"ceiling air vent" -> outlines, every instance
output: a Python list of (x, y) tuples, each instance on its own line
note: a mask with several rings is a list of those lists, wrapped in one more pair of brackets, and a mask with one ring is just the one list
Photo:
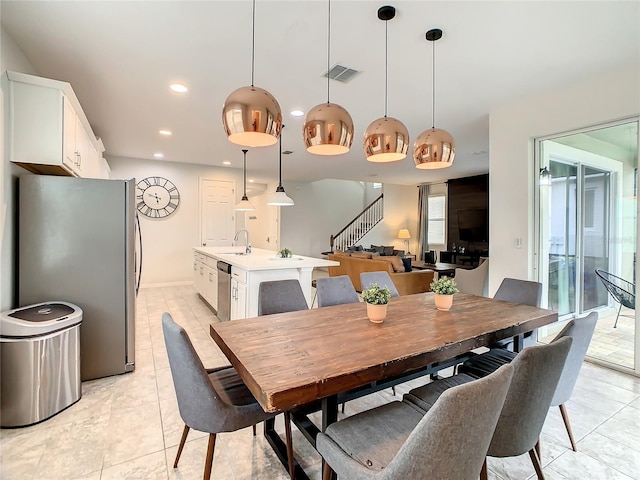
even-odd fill
[(345, 83), (349, 82), (352, 79), (356, 76), (362, 72), (337, 64), (322, 76), (326, 78), (327, 76), (332, 79)]
[(293, 153), (293, 151), (287, 150), (286, 150), (281, 153), (284, 155), (289, 155)]

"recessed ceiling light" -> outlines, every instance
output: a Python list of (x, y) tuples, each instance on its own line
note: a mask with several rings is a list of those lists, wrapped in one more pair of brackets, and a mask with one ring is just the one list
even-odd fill
[(222, 161), (223, 165), (231, 165), (231, 162), (229, 161), (223, 161), (223, 163)]
[(290, 112), (292, 116), (296, 117), (300, 117), (304, 116), (304, 112), (300, 110), (293, 110)]
[(173, 91), (180, 93), (184, 93), (188, 91), (188, 89), (184, 84), (176, 83), (175, 84), (171, 84), (170, 87)]
[(168, 130), (159, 130), (159, 134), (165, 136), (170, 136), (172, 135), (172, 131)]
[(159, 152), (158, 153), (154, 153), (153, 156), (156, 158), (164, 158), (164, 154)]
[(249, 179), (248, 182), (250, 183), (254, 183), (255, 180), (253, 179)]

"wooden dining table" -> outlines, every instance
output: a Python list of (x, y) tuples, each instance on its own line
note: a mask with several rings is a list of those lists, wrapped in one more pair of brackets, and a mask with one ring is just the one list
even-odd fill
[[(419, 376), (430, 374), (455, 363), (473, 349), (513, 337), (515, 350), (521, 349), (523, 334), (556, 321), (557, 313), (549, 310), (460, 293), (455, 295), (453, 306), (448, 312), (435, 309), (433, 292), (391, 298), (383, 324), (374, 324), (367, 319), (365, 303), (348, 304), (211, 324), (209, 333), (266, 412), (291, 411), (293, 420), (306, 438), (315, 446), (315, 437), (320, 429), (309, 420), (308, 412), (322, 410), (322, 431), (337, 419), (338, 402), (358, 397)], [(273, 421), (265, 424), (265, 434), (286, 467), (286, 448), (273, 427)], [(296, 463), (296, 478), (309, 478)]]

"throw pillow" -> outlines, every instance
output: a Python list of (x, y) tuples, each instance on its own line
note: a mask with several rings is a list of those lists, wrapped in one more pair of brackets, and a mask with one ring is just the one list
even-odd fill
[(410, 272), (412, 271), (411, 258), (401, 257), (401, 259), (404, 265), (405, 271), (406, 272)]
[(387, 256), (392, 256), (394, 251), (394, 246), (383, 246), (384, 255)]
[(384, 255), (384, 248), (383, 246), (371, 245), (370, 249), (376, 252), (381, 255)]
[(380, 259), (386, 261), (390, 263), (394, 272), (404, 272), (405, 270), (404, 265), (402, 262), (401, 258), (396, 256), (381, 256)]

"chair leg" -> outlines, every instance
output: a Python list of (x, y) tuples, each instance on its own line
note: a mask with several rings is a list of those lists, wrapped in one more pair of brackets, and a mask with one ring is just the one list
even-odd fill
[(568, 415), (568, 413), (564, 404), (559, 405), (559, 406), (562, 417), (568, 434), (573, 451), (577, 453), (577, 448), (574, 439)]
[(179, 459), (181, 455), (187, 437), (190, 430), (189, 426), (185, 425), (177, 453), (174, 463), (173, 468), (177, 468)]
[(255, 423), (252, 427), (253, 433), (254, 438), (256, 435), (256, 426)]
[(534, 448), (538, 456), (538, 459), (541, 460), (541, 449), (540, 438), (539, 438)]
[(487, 463), (486, 456), (485, 458), (482, 467), (480, 477), (481, 480), (488, 480), (488, 476)]
[(396, 391), (395, 386), (390, 387), (392, 388), (392, 392), (394, 396), (396, 395)]
[(287, 455), (288, 459), (288, 465), (290, 477), (291, 480), (295, 480), (295, 464), (293, 450), (292, 441), (291, 426), (290, 411), (284, 411), (285, 432), (286, 440)]
[(538, 479), (540, 480), (544, 480), (544, 476), (540, 462), (540, 461), (536, 452), (535, 449), (531, 449), (529, 452), (530, 457), (534, 467)]
[(214, 453), (216, 437), (216, 434), (210, 433), (209, 437), (207, 453), (205, 463), (205, 467), (203, 480), (210, 480)]
[(333, 472), (329, 464), (325, 461), (324, 463), (323, 474), (322, 479), (325, 480), (331, 480), (331, 479)]
[(612, 328), (616, 328), (619, 316), (620, 316), (621, 309), (622, 307), (622, 303), (620, 303), (616, 318), (615, 322), (614, 323), (614, 327)]
[(343, 413), (344, 415), (345, 411), (345, 403), (347, 402), (343, 402), (341, 408), (341, 413)]

